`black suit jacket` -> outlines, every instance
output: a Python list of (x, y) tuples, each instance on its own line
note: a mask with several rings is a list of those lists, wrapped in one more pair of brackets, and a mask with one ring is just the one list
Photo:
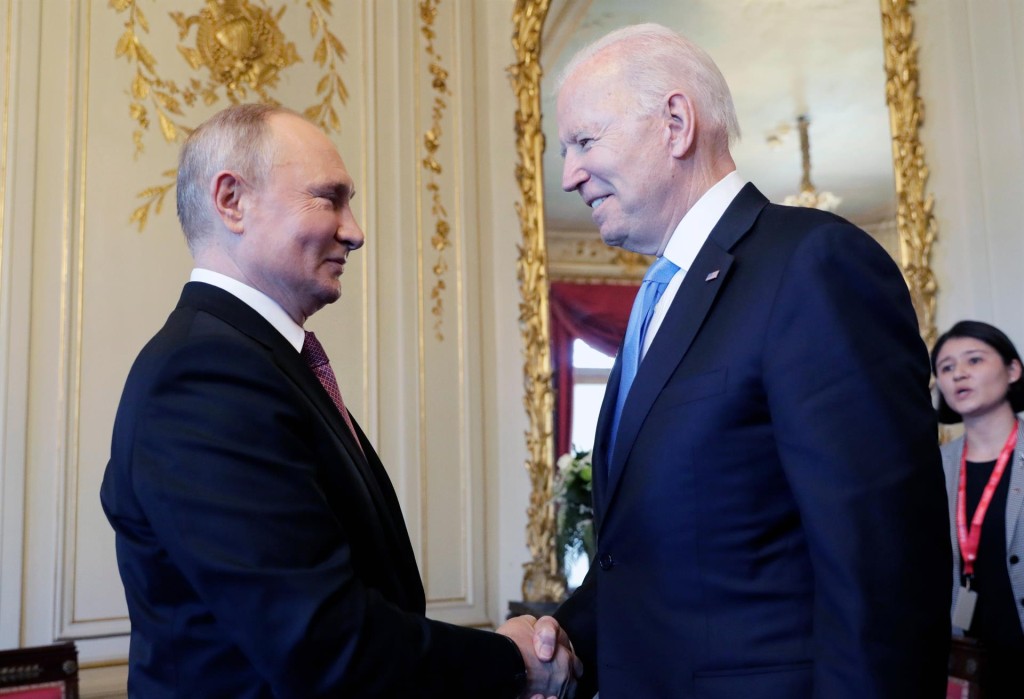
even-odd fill
[(599, 555), (584, 583), (557, 613), (604, 699), (690, 697), (711, 699), (850, 699), (942, 696), (947, 661), (950, 547), (935, 419), (929, 396), (929, 363), (904, 281), (895, 263), (869, 236), (837, 216), (814, 210), (774, 206), (749, 183), (730, 205), (697, 256), (641, 364), (625, 405), (611, 462), (606, 454), (621, 365), (613, 369), (598, 425), (594, 463), (594, 496)]
[(507, 638), (426, 619), (424, 593), (396, 495), (378, 457), (358, 427), (361, 452), (326, 392), (294, 348), (259, 314), (231, 294), (210, 285), (189, 282), (166, 324), (141, 352), (128, 377), (117, 415), (100, 499), (116, 534), (117, 557), (132, 622), (129, 674), (129, 695), (144, 699), (374, 697), (509, 696), (523, 663)]

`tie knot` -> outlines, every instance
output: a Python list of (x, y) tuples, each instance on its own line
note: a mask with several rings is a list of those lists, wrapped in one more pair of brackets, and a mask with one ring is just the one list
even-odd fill
[(312, 368), (320, 367), (330, 362), (321, 344), (312, 331), (305, 331), (305, 336), (301, 354), (307, 363)]
[(644, 282), (651, 281), (660, 284), (667, 284), (680, 268), (665, 257), (658, 257), (650, 267), (644, 277)]

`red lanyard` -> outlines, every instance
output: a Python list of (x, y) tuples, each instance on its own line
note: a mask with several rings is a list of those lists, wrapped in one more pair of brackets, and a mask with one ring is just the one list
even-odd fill
[(957, 531), (959, 544), (964, 563), (964, 574), (971, 577), (974, 572), (974, 563), (976, 559), (982, 530), (982, 524), (995, 491), (1000, 481), (1010, 457), (1016, 446), (1018, 427), (1016, 420), (1001, 452), (976, 508), (968, 531), (966, 519), (966, 456), (968, 448), (966, 436), (964, 440), (959, 479), (957, 507)]

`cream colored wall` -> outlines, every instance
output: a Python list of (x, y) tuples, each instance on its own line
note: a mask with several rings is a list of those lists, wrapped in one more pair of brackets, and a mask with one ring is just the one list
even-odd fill
[[(511, 0), (435, 0), (436, 18), (422, 15), (420, 0), (338, 0), (329, 26), (348, 51), (339, 71), (350, 94), (335, 139), (357, 183), (355, 206), (368, 238), (345, 272), (343, 299), (310, 320), (331, 356), (348, 404), (377, 446), (399, 493), (427, 590), (429, 614), (456, 623), (487, 626), (501, 622), (509, 599), (520, 597), (527, 489), (523, 460), (522, 362), (517, 320), (513, 99), (504, 71), (512, 61), (510, 35)], [(128, 93), (134, 68), (114, 53), (128, 14), (117, 14), (107, 1), (0, 0), (0, 427), (0, 647), (76, 639), (85, 671), (84, 695), (103, 696), (123, 683), (128, 623), (113, 550), (113, 536), (97, 500), (120, 388), (137, 351), (169, 313), (192, 266), (173, 214), (173, 191), (160, 213), (152, 212), (142, 232), (129, 221), (139, 190), (165, 181), (161, 173), (174, 167), (177, 145), (164, 142), (156, 123), (145, 133), (143, 154), (134, 158)], [(283, 71), (273, 95), (288, 106), (308, 107), (322, 72), (313, 61), (306, 3), (278, 1), (287, 8), (280, 25), (304, 61)], [(205, 80), (179, 57), (177, 31), (162, 3), (139, 2), (151, 29), (142, 36), (162, 77), (184, 84), (192, 76)], [(437, 173), (424, 168), (425, 135), (431, 128), (438, 134)], [(227, 101), (186, 109), (179, 122), (193, 125)], [(439, 253), (431, 244), (440, 219), (450, 225), (450, 247)], [(447, 93), (439, 92), (432, 83), (431, 63), (447, 70)], [(205, 3), (195, 0), (173, 6), (188, 15)], [(434, 31), (431, 55), (425, 28)]]
[(930, 190), (936, 195), (935, 213), (939, 228), (933, 263), (938, 279), (937, 316), (940, 333), (964, 317), (985, 320), (1002, 328), (1024, 352), (1024, 313), (1020, 307), (1024, 296), (1024, 183), (1024, 0), (931, 0), (916, 3), (922, 68), (921, 92), (926, 102), (926, 121), (921, 134), (931, 168)]
[[(515, 168), (512, 97), (505, 70), (513, 60), (510, 37), (513, 0), (440, 0), (435, 29), (451, 92), (442, 121), (440, 189), (452, 227), (441, 343), (434, 338), (429, 295), (434, 281), (429, 239), (433, 226), (421, 160), (432, 98), (418, 2), (411, 0), (338, 0), (332, 26), (349, 51), (342, 72), (351, 95), (336, 140), (359, 185), (357, 208), (369, 238), (345, 276), (345, 298), (310, 321), (333, 356), (347, 400), (378, 446), (399, 492), (427, 581), (431, 614), (461, 623), (488, 624), (500, 621), (509, 600), (520, 597), (528, 484), (523, 468), (522, 345), (517, 326)], [(122, 680), (127, 624), (112, 555), (112, 536), (96, 500), (114, 409), (131, 358), (172, 307), (190, 265), (169, 205), (139, 233), (128, 221), (137, 191), (172, 166), (175, 149), (150, 133), (144, 156), (133, 160), (126, 92), (131, 69), (112, 50), (124, 22), (104, 1), (0, 0), (0, 534), (0, 646), (43, 643), (65, 637), (77, 638), (85, 664), (114, 663), (86, 673), (86, 696), (99, 696)], [(926, 119), (924, 136), (940, 233), (935, 255), (940, 329), (967, 315), (993, 320), (1024, 345), (1021, 215), (1024, 150), (1024, 13), (1021, 0), (929, 0), (916, 8)], [(287, 31), (306, 60), (282, 86), (278, 98), (306, 106), (312, 90), (303, 4), (283, 1)], [(176, 77), (186, 75), (159, 4), (145, 2), (160, 66)], [(196, 0), (177, 8), (192, 12), (203, 4)]]

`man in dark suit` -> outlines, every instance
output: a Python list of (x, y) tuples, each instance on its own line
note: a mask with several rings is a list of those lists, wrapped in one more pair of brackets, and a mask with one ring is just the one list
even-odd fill
[(102, 505), (116, 533), (117, 555), (132, 624), (129, 664), (129, 695), (142, 699), (179, 698), (496, 697), (556, 694), (570, 685), (573, 659), (553, 619), (536, 623), (546, 640), (536, 642), (531, 618), (512, 619), (495, 634), (426, 619), (422, 584), (394, 490), (371, 444), (347, 411), (321, 345), (301, 327), (310, 315), (341, 296), (340, 278), (349, 254), (365, 241), (349, 205), (355, 187), (336, 148), (321, 131), (293, 111), (265, 105), (241, 105), (220, 112), (197, 129), (183, 147), (178, 175), (178, 213), (196, 267), (167, 323), (139, 354), (126, 383), (114, 427), (112, 450), (101, 491)]
[(728, 146), (739, 130), (728, 86), (708, 54), (670, 30), (652, 24), (617, 31), (580, 52), (565, 69), (558, 96), (559, 137), (564, 155), (563, 188), (584, 198), (605, 242), (659, 258), (640, 291), (600, 414), (594, 450), (594, 500), (598, 553), (586, 580), (556, 614), (587, 669), (580, 695), (599, 687), (601, 699), (643, 697), (729, 699), (874, 699), (942, 696), (947, 658), (950, 549), (926, 353), (904, 281), (895, 262), (864, 232), (830, 212), (773, 205), (737, 174)]

